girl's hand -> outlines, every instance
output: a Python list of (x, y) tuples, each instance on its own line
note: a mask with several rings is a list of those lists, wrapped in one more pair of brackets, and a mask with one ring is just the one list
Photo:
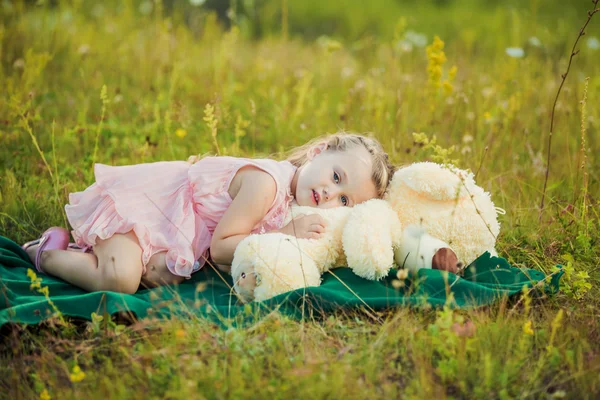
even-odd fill
[(187, 161), (189, 164), (193, 164), (197, 162), (199, 159), (197, 155), (193, 155), (188, 157)]
[(285, 226), (279, 230), (279, 232), (297, 237), (297, 238), (312, 239), (319, 239), (325, 231), (327, 224), (326, 220), (318, 214), (311, 214), (307, 215), (301, 215), (297, 216)]

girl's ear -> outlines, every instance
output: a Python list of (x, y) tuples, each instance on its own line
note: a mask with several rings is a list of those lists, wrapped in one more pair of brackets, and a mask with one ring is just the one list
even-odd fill
[(328, 147), (327, 143), (323, 142), (316, 144), (309, 149), (307, 154), (308, 160), (311, 160), (316, 156), (327, 149)]

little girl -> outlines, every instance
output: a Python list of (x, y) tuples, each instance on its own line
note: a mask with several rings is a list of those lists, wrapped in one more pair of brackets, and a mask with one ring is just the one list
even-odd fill
[(180, 282), (201, 268), (209, 257), (224, 270), (231, 264), (236, 245), (249, 234), (277, 231), (303, 238), (319, 238), (326, 228), (323, 219), (317, 215), (300, 216), (283, 227), (283, 220), (293, 200), (299, 205), (326, 208), (342, 206), (350, 207), (370, 199), (382, 197), (394, 170), (380, 144), (375, 140), (361, 135), (340, 133), (319, 138), (295, 150), (286, 161), (224, 157), (207, 157), (199, 160), (163, 162), (114, 167), (95, 164), (96, 182), (82, 192), (72, 193), (65, 208), (76, 244), (69, 244), (69, 233), (65, 228), (51, 227), (39, 239), (24, 245), (37, 270), (58, 277), (88, 291), (106, 290), (133, 294), (141, 284), (146, 287)]

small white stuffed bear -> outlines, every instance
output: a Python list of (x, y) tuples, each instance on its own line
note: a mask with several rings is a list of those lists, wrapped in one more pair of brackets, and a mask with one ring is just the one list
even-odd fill
[(499, 229), (496, 210), (488, 193), (476, 185), (472, 173), (433, 163), (416, 163), (396, 171), (384, 200), (373, 199), (352, 208), (323, 209), (294, 206), (287, 217), (286, 224), (300, 214), (318, 213), (328, 222), (326, 231), (321, 239), (302, 239), (279, 233), (271, 233), (249, 236), (239, 243), (235, 252), (231, 270), (235, 290), (243, 301), (261, 301), (291, 290), (320, 285), (322, 274), (333, 267), (347, 265), (359, 276), (369, 279), (381, 279), (395, 266), (412, 269), (431, 268), (434, 255), (441, 249), (450, 248), (461, 263), (469, 263), (486, 251), (496, 254), (494, 248)]
[(312, 207), (293, 206), (283, 224), (289, 223), (293, 218), (301, 215), (318, 213), (324, 218), (327, 224), (326, 231), (320, 239), (301, 239), (280, 233), (270, 233), (250, 235), (240, 242), (235, 250), (231, 270), (233, 278), (235, 291), (244, 302), (254, 300), (261, 301), (291, 290), (312, 286), (319, 286), (321, 281), (321, 275), (332, 267), (347, 265), (342, 245), (342, 232), (346, 221), (353, 208), (342, 207), (327, 209), (320, 209)]

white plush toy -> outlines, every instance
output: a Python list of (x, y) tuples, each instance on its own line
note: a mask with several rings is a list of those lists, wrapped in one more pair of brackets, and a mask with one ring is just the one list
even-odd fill
[(393, 177), (384, 200), (370, 200), (351, 208), (320, 209), (311, 207), (293, 206), (284, 223), (301, 214), (319, 213), (328, 223), (326, 232), (321, 239), (300, 239), (280, 233), (250, 235), (237, 245), (231, 269), (235, 290), (243, 301), (261, 301), (291, 290), (320, 285), (322, 274), (331, 268), (347, 265), (359, 276), (369, 279), (382, 279), (393, 266), (410, 269), (431, 268), (434, 255), (441, 249), (450, 248), (461, 263), (469, 263), (486, 251), (496, 254), (494, 247), (499, 230), (497, 211), (488, 193), (474, 183), (473, 173), (425, 161), (399, 169)]

